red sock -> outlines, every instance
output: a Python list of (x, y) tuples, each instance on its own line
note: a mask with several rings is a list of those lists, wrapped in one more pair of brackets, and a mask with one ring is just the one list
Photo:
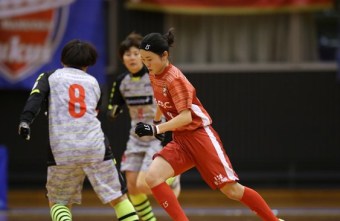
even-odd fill
[(263, 198), (255, 191), (254, 190), (247, 187), (245, 187), (244, 193), (240, 201), (250, 208), (253, 211), (260, 217), (265, 221), (278, 221), (278, 219), (273, 213)]
[(178, 221), (187, 221), (189, 220), (186, 216), (177, 199), (175, 195), (169, 185), (164, 182), (150, 189), (152, 190), (153, 195), (156, 200), (163, 208), (169, 215), (173, 220)]

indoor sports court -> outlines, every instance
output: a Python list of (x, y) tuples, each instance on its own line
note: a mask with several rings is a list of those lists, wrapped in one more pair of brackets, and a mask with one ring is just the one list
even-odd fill
[[(65, 42), (77, 38), (91, 41), (99, 51), (99, 62), (89, 71), (97, 79), (103, 94), (103, 100), (98, 117), (112, 147), (117, 164), (119, 164), (128, 139), (131, 125), (127, 109), (113, 123), (108, 120), (106, 114), (111, 87), (114, 81), (125, 69), (117, 53), (119, 44), (127, 35), (133, 32), (143, 35), (154, 32), (163, 33), (171, 27), (175, 27), (176, 43), (171, 49), (171, 63), (177, 66), (197, 90), (197, 95), (213, 119), (213, 126), (220, 135), (223, 145), (242, 184), (257, 190), (268, 203), (278, 217), (286, 221), (340, 221), (340, 6), (340, 0), (253, 0), (235, 1), (187, 0), (183, 1), (161, 0), (0, 0), (0, 221), (51, 221), (45, 189), (47, 173), (46, 165), (48, 153), (48, 119), (43, 110), (34, 120), (29, 143), (18, 135), (19, 117), (35, 82), (41, 73), (61, 67), (59, 55)], [(191, 221), (261, 221), (246, 206), (226, 198), (221, 192), (210, 190), (195, 171), (189, 171), (183, 174), (182, 189), (179, 200)], [(117, 220), (113, 209), (108, 205), (103, 205), (95, 195), (88, 183), (83, 189), (83, 203), (72, 208), (73, 221), (110, 221)], [(155, 214), (159, 221), (171, 220), (162, 208), (150, 197)]]
[[(279, 217), (289, 221), (340, 221), (340, 191), (332, 189), (304, 189), (298, 190), (276, 189), (258, 189), (258, 190), (278, 215)], [(205, 221), (209, 220), (222, 221), (255, 221), (260, 220), (245, 207), (238, 203), (225, 198), (221, 193), (204, 188), (192, 190), (188, 189), (184, 189), (180, 196), (180, 200), (190, 220), (195, 221)], [(50, 219), (47, 203), (43, 191), (31, 190), (18, 190), (9, 192), (8, 205), (9, 209), (0, 211), (0, 221), (44, 221)], [(73, 210), (73, 221), (106, 221), (115, 220), (114, 211), (107, 205), (102, 205), (90, 189), (85, 189), (84, 193), (83, 204), (79, 206), (75, 206)], [(153, 202), (155, 213), (159, 221), (169, 221), (171, 220), (160, 207)]]

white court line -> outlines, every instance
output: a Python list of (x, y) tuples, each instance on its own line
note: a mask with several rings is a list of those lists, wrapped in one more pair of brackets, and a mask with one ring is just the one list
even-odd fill
[[(230, 208), (196, 207), (184, 207), (185, 213), (189, 216), (224, 216), (228, 217), (243, 216), (250, 216), (255, 215), (247, 208)], [(276, 215), (283, 216), (305, 217), (314, 216), (340, 216), (340, 208), (298, 208), (300, 207), (289, 208), (283, 207), (285, 208), (277, 208), (273, 210)], [(17, 208), (0, 211), (0, 217), (8, 215), (15, 216), (40, 215), (49, 215), (49, 209), (46, 207), (37, 207), (33, 208)], [(83, 207), (79, 206), (81, 207), (73, 208), (72, 211), (73, 215), (84, 216), (111, 216), (115, 213), (113, 209), (109, 207), (108, 208), (94, 207)], [(153, 208), (154, 212), (156, 216), (168, 216), (162, 208)]]

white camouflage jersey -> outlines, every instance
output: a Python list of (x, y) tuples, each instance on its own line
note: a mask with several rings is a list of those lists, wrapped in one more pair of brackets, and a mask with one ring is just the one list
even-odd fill
[(131, 120), (131, 126), (129, 138), (131, 140), (136, 144), (135, 146), (147, 147), (151, 146), (149, 142), (153, 140), (158, 140), (153, 136), (149, 136), (139, 137), (135, 134), (134, 130), (138, 122), (142, 122), (150, 124), (153, 124), (153, 121), (156, 110), (156, 105), (154, 100), (153, 91), (150, 82), (148, 72), (146, 67), (143, 67), (143, 69), (137, 73), (133, 74), (126, 72), (122, 74), (117, 77), (116, 81), (114, 81), (109, 101), (109, 106), (117, 105), (121, 108), (125, 103), (128, 107), (129, 113)]
[(89, 163), (102, 161), (108, 159), (112, 159), (112, 154), (107, 141), (101, 128), (101, 124), (97, 117), (97, 110), (100, 102), (101, 92), (98, 82), (94, 77), (81, 70), (73, 68), (62, 68), (50, 73), (46, 73), (39, 76), (29, 98), (22, 114), (21, 120), (32, 122), (38, 112), (37, 108), (41, 106), (43, 100), (47, 99), (48, 103), (49, 133), (51, 155), (49, 160), (49, 164), (65, 165)]

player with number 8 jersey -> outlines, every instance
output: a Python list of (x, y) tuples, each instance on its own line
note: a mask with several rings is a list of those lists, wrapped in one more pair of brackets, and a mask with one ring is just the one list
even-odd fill
[[(104, 159), (109, 159), (111, 154), (107, 146), (103, 149), (104, 139), (104, 135), (102, 131), (100, 122), (96, 116), (96, 111), (101, 92), (98, 84), (95, 78), (79, 69), (68, 67), (59, 69), (52, 73), (42, 77), (39, 81), (47, 80), (50, 86), (49, 105), (49, 128), (51, 149), (54, 157), (51, 162), (59, 165), (95, 162), (101, 161)], [(43, 84), (38, 81), (38, 86)]]
[(96, 64), (97, 51), (90, 43), (78, 40), (72, 40), (65, 45), (62, 51), (61, 60), (64, 67), (50, 72), (42, 73), (36, 81), (20, 117), (19, 133), (25, 140), (30, 140), (30, 126), (38, 114), (41, 107), (47, 104), (49, 129), (49, 150), (47, 180), (46, 186), (52, 221), (72, 221), (71, 208), (73, 203), (81, 204), (81, 191), (85, 177), (88, 178), (97, 195), (104, 204), (109, 203), (115, 210), (117, 218), (122, 221), (135, 221), (139, 219), (134, 208), (126, 195), (127, 189), (120, 173), (117, 169), (113, 159), (113, 155), (108, 140), (102, 131), (101, 124), (97, 116), (101, 102), (101, 89), (96, 79), (87, 72), (88, 67)]

